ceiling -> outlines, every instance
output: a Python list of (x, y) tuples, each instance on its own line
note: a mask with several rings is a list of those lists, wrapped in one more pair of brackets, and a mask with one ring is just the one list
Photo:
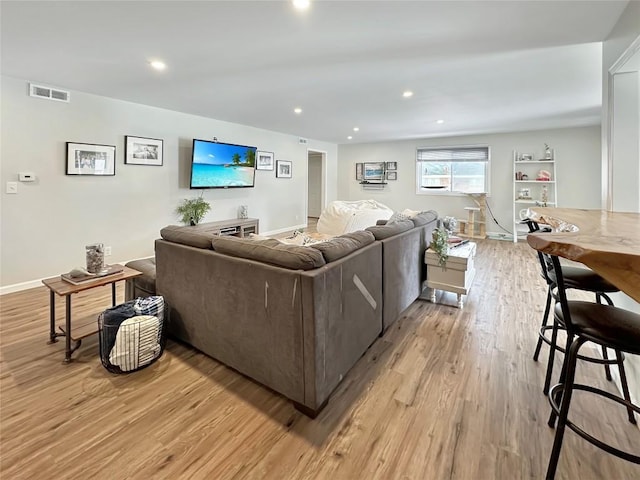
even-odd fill
[[(601, 88), (601, 46), (627, 5), (628, 1), (470, 1), (315, 1), (307, 11), (296, 11), (289, 1), (129, 1), (123, 2), (1, 1), (1, 74), (65, 89), (75, 90), (340, 144), (593, 125), (600, 122)], [(149, 68), (149, 60), (162, 59), (168, 66), (162, 73)], [(406, 89), (415, 92), (411, 99), (401, 96)], [(294, 106), (304, 110), (296, 116)]]

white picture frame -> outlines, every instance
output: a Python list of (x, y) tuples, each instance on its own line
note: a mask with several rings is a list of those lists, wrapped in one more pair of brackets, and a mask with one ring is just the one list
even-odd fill
[(274, 153), (265, 151), (256, 151), (256, 170), (270, 170), (270, 171), (274, 170)]

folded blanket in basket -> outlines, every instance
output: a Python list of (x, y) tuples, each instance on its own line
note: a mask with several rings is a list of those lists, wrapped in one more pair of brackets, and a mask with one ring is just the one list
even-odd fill
[[(155, 359), (160, 349), (160, 343), (164, 313), (164, 298), (160, 296), (152, 296), (144, 298), (139, 298), (105, 310), (102, 316), (102, 334), (101, 347), (104, 352), (109, 352), (109, 362), (125, 371), (129, 371), (143, 366)], [(146, 319), (145, 323), (140, 323), (144, 316), (154, 318), (153, 322)]]
[(122, 322), (117, 332), (114, 346), (109, 356), (110, 363), (119, 367), (123, 371), (131, 371), (151, 363), (158, 355), (161, 348), (159, 341), (161, 324), (158, 317), (150, 315), (140, 315), (128, 319)]

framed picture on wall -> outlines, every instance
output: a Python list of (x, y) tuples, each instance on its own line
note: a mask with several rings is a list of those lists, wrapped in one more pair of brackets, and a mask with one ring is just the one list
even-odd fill
[(66, 175), (84, 175), (115, 176), (115, 155), (116, 147), (111, 145), (90, 144), (84, 143), (67, 142)]
[(394, 171), (397, 170), (397, 162), (386, 162), (386, 170)]
[(261, 151), (257, 151), (256, 156), (257, 160), (256, 165), (256, 170), (274, 170), (274, 153), (272, 152)]
[(363, 181), (383, 181), (385, 177), (385, 162), (373, 162), (371, 163), (364, 163), (364, 170)]
[(157, 139), (132, 136), (125, 136), (125, 164), (163, 166), (163, 139)]
[(386, 173), (387, 179), (388, 180), (397, 180), (397, 171), (389, 171)]
[(363, 179), (363, 163), (356, 163), (356, 180), (358, 181), (362, 181)]
[(286, 161), (278, 160), (276, 163), (276, 178), (292, 178), (292, 161)]

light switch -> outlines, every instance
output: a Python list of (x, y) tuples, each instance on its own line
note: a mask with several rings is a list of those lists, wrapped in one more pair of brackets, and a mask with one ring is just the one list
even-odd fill
[(17, 194), (18, 192), (18, 183), (16, 182), (7, 182), (6, 185), (6, 193), (9, 194)]

